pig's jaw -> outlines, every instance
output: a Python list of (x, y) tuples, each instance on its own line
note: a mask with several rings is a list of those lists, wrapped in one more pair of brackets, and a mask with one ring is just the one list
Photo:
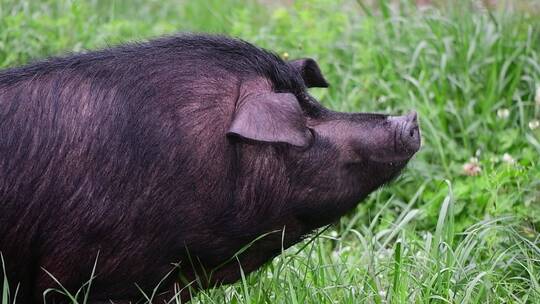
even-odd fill
[(409, 158), (403, 160), (379, 161), (368, 160), (364, 162), (354, 165), (349, 168), (349, 172), (358, 182), (357, 200), (360, 201), (379, 188), (391, 182), (397, 178), (406, 166), (408, 164)]
[(402, 155), (382, 156), (373, 154), (369, 156), (369, 160), (373, 162), (387, 165), (391, 166), (400, 165), (404, 166), (409, 160), (412, 157), (409, 155)]

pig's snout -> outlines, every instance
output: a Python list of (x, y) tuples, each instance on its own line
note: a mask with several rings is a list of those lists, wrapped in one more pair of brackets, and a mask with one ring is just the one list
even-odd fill
[(353, 142), (356, 153), (360, 154), (361, 160), (367, 158), (376, 162), (397, 162), (409, 160), (420, 148), (421, 142), (417, 113), (413, 111), (406, 115), (400, 116), (375, 116), (374, 120), (372, 115), (366, 120), (361, 131), (361, 137), (356, 137), (356, 141)]
[(405, 153), (411, 156), (419, 150), (421, 144), (420, 133), (418, 123), (417, 114), (414, 110), (408, 114), (404, 116), (400, 116), (396, 119), (398, 124), (397, 128), (396, 145), (398, 149)]

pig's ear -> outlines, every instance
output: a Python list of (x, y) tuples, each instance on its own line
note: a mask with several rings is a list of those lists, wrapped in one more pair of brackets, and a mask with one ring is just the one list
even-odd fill
[(294, 95), (289, 93), (257, 93), (248, 95), (244, 98), (238, 101), (238, 105), (231, 125), (227, 133), (228, 136), (234, 136), (255, 141), (277, 143), (287, 143), (299, 147), (305, 147), (309, 145), (311, 137), (311, 133), (306, 126), (305, 118), (301, 109)]
[(308, 88), (315, 87), (323, 87), (325, 88), (329, 86), (329, 84), (324, 77), (316, 61), (310, 58), (303, 58), (305, 59), (300, 59), (289, 61), (289, 62), (296, 71), (299, 72), (303, 79), (305, 84)]

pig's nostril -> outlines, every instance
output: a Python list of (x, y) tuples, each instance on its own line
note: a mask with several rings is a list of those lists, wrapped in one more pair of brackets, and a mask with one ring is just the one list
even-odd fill
[(407, 121), (403, 123), (403, 128), (401, 132), (401, 144), (404, 149), (407, 153), (412, 153), (416, 152), (419, 148), (420, 144), (420, 137), (419, 128), (416, 119), (413, 120), (413, 117), (409, 116)]

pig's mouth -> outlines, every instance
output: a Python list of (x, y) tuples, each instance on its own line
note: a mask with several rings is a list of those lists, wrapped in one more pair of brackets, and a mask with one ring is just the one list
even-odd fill
[(391, 166), (404, 164), (408, 162), (412, 156), (413, 155), (402, 156), (398, 155), (386, 156), (371, 155), (369, 159), (371, 161), (377, 163), (390, 165)]
[(404, 160), (379, 161), (371, 161), (372, 167), (376, 170), (381, 172), (385, 176), (386, 182), (389, 182), (399, 175), (400, 171), (404, 169), (407, 164), (409, 160), (410, 159), (406, 159)]

